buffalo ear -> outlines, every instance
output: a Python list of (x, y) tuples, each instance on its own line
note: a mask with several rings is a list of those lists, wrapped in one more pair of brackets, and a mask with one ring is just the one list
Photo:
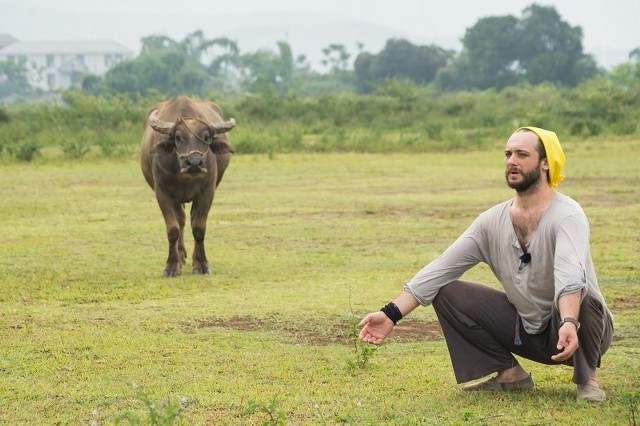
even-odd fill
[(175, 146), (174, 140), (173, 137), (163, 137), (159, 142), (154, 145), (153, 144), (152, 153), (168, 153), (172, 152)]
[(233, 148), (229, 142), (225, 140), (214, 138), (214, 139), (210, 146), (211, 151), (215, 154), (230, 154), (235, 152)]

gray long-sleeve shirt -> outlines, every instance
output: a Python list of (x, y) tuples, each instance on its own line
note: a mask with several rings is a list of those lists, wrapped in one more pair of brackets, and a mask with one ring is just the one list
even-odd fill
[(565, 194), (556, 193), (555, 198), (544, 213), (526, 250), (532, 255), (530, 263), (521, 262), (520, 257), (523, 253), (515, 233), (509, 210), (513, 200), (506, 201), (482, 213), (462, 235), (440, 256), (423, 268), (403, 287), (412, 294), (421, 305), (429, 305), (433, 300), (441, 287), (459, 279), (465, 271), (483, 261), (489, 266), (503, 287), (508, 299), (516, 308), (528, 333), (535, 334), (545, 329), (550, 319), (553, 306), (561, 295), (581, 291), (583, 298), (587, 291), (602, 300), (603, 306), (606, 306), (599, 289), (590, 250), (588, 221), (580, 205)]

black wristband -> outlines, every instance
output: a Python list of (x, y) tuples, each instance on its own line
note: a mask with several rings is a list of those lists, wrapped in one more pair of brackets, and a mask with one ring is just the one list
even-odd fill
[(394, 325), (398, 323), (397, 322), (403, 318), (403, 316), (400, 310), (395, 303), (391, 302), (380, 309), (394, 324)]

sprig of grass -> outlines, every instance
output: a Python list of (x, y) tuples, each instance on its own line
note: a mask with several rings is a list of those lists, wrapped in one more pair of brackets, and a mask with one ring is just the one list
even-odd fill
[(171, 402), (170, 398), (167, 398), (166, 402), (157, 402), (151, 399), (147, 393), (139, 389), (136, 384), (132, 384), (132, 388), (136, 390), (136, 395), (139, 401), (143, 402), (147, 410), (146, 421), (131, 410), (129, 410), (117, 416), (115, 420), (115, 425), (126, 424), (131, 426), (135, 426), (143, 424), (148, 424), (156, 426), (168, 426), (176, 424), (181, 424), (185, 419), (182, 412), (182, 408), (179, 403)]
[(354, 355), (354, 359), (347, 359), (347, 366), (350, 371), (358, 369), (365, 369), (371, 358), (378, 348), (379, 347), (362, 342), (359, 337), (359, 333), (360, 331), (358, 327), (359, 321), (359, 317), (354, 314), (351, 301), (352, 295), (352, 291), (350, 287), (349, 294), (349, 306), (350, 312), (348, 329), (349, 333), (348, 337), (353, 342)]
[(640, 420), (640, 408), (638, 404), (640, 397), (640, 391), (637, 391), (626, 394), (624, 399), (629, 409), (629, 426), (637, 426), (637, 420)]
[(245, 415), (252, 415), (258, 412), (266, 414), (267, 418), (262, 423), (263, 426), (281, 426), (285, 425), (286, 417), (284, 410), (280, 406), (280, 401), (278, 400), (277, 395), (272, 398), (270, 402), (266, 404), (252, 400), (245, 412)]

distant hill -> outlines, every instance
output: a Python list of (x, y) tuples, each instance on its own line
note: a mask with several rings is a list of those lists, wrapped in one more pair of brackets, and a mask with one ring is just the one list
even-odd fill
[(259, 16), (244, 16), (229, 20), (224, 23), (225, 29), (219, 29), (224, 35), (238, 42), (242, 51), (253, 51), (265, 47), (275, 49), (278, 41), (285, 41), (289, 43), (295, 56), (304, 54), (315, 68), (320, 69), (323, 57), (322, 50), (331, 44), (343, 44), (354, 60), (360, 49), (372, 53), (378, 53), (384, 46), (387, 40), (394, 38), (406, 39), (416, 44), (436, 44), (442, 47), (457, 50), (461, 49), (456, 40), (428, 40), (393, 28), (342, 17), (322, 16), (296, 14), (294, 15), (269, 17)]

